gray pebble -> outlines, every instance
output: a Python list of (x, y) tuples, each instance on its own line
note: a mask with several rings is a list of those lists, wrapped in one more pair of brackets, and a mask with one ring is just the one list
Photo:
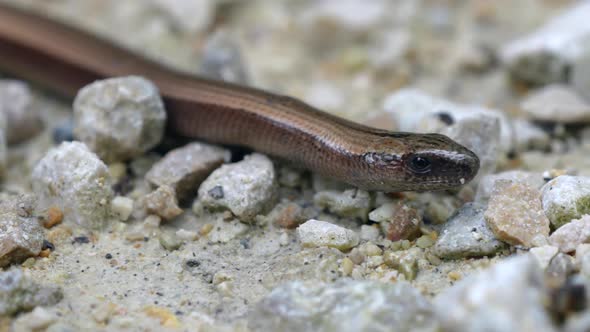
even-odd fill
[(76, 223), (84, 227), (98, 229), (106, 226), (110, 212), (110, 205), (113, 195), (108, 168), (85, 144), (78, 142), (65, 142), (57, 147), (50, 150), (37, 164), (34, 168), (31, 176), (34, 192), (39, 198), (39, 209), (45, 209), (54, 206), (64, 211), (64, 221)]
[(571, 123), (590, 122), (590, 104), (577, 94), (574, 90), (567, 86), (563, 85), (554, 84), (545, 87), (538, 91), (531, 93), (521, 104), (522, 110), (531, 118), (535, 120), (562, 123), (566, 124)]
[(582, 1), (569, 7), (562, 13), (553, 18), (533, 33), (511, 42), (504, 46), (500, 52), (500, 58), (510, 71), (513, 77), (535, 84), (543, 84), (566, 81), (573, 62), (581, 56), (589, 49), (590, 29), (588, 22), (590, 15), (590, 2)]
[(128, 160), (140, 155), (158, 144), (162, 138), (165, 126), (166, 116), (162, 100), (156, 86), (151, 82), (141, 77), (135, 76), (128, 76), (97, 81), (82, 88), (78, 93), (74, 102), (74, 136), (85, 143), (107, 163)]
[(51, 306), (59, 302), (63, 297), (61, 290), (55, 287), (43, 286), (32, 281), (31, 277), (19, 269), (13, 269), (0, 273), (0, 316), (11, 315), (25, 311), (29, 311), (38, 306)]
[(438, 324), (429, 301), (421, 295), (419, 291), (406, 282), (386, 283), (366, 281), (341, 280), (331, 284), (295, 281), (276, 288), (258, 304), (248, 318), (249, 326), (253, 331), (343, 331), (385, 331), (393, 329), (397, 331), (438, 331)]
[(432, 250), (438, 257), (450, 259), (466, 257), (477, 257), (493, 255), (507, 246), (496, 238), (493, 233), (489, 228), (484, 218), (485, 207), (472, 203), (467, 203), (460, 209), (441, 227), (439, 237)]
[(590, 215), (584, 215), (579, 219), (573, 220), (563, 225), (553, 232), (549, 238), (549, 243), (559, 248), (561, 252), (566, 252), (564, 253), (573, 252), (581, 244), (590, 243)]
[(204, 206), (214, 209), (228, 209), (242, 221), (252, 221), (258, 215), (269, 211), (275, 203), (277, 196), (277, 186), (276, 175), (273, 164), (269, 158), (260, 154), (251, 154), (241, 161), (236, 163), (223, 165), (212, 173), (200, 186), (198, 195)]
[(159, 161), (153, 165), (146, 175), (146, 179), (156, 186), (168, 185), (175, 190), (177, 198), (181, 201), (190, 198), (191, 195), (197, 192), (199, 186), (209, 174), (223, 163), (229, 161), (230, 157), (230, 152), (222, 148), (202, 143), (195, 142), (169, 152)]
[(19, 143), (32, 137), (39, 133), (43, 128), (39, 112), (33, 102), (33, 97), (28, 85), (22, 81), (12, 80), (0, 80), (0, 112), (4, 115), (7, 124), (6, 129), (6, 139), (9, 144)]
[(241, 84), (249, 84), (249, 79), (248, 75), (238, 42), (227, 32), (222, 30), (214, 33), (208, 38), (205, 44), (201, 61), (200, 72), (207, 77), (218, 80)]
[(335, 248), (341, 250), (347, 250), (358, 245), (359, 241), (359, 236), (353, 231), (348, 229), (328, 222), (312, 219), (300, 225), (297, 229), (298, 235), (302, 246), (307, 247), (320, 247), (325, 246)]
[(541, 173), (530, 172), (519, 170), (512, 170), (494, 174), (492, 174), (482, 177), (478, 185), (475, 200), (477, 202), (484, 203), (488, 201), (493, 190), (495, 182), (498, 180), (509, 180), (525, 184), (537, 189), (541, 189), (545, 182)]
[(338, 191), (320, 191), (315, 194), (313, 200), (315, 204), (321, 208), (325, 208), (332, 213), (342, 217), (360, 218), (361, 220), (366, 221), (368, 216), (369, 211), (372, 206), (372, 199), (369, 193), (366, 191), (358, 189), (350, 189), (342, 192)]
[(590, 213), (590, 177), (575, 176), (567, 175), (563, 175), (555, 178), (547, 183), (542, 189), (542, 203), (545, 214), (549, 219), (554, 227), (558, 228), (574, 219), (580, 218), (585, 214)]
[(510, 258), (493, 266), (486, 270), (471, 275), (439, 294), (434, 301), (436, 310), (441, 321), (443, 330), (448, 331), (487, 331), (491, 332), (516, 331), (535, 331), (552, 332), (556, 330), (544, 307), (545, 291), (542, 287), (543, 283), (543, 274), (535, 259), (527, 255)]
[(22, 198), (18, 197), (3, 198), (0, 204), (0, 267), (4, 267), (12, 264), (18, 264), (30, 257), (37, 256), (42, 249), (44, 237), (44, 231), (37, 219), (30, 212), (34, 207), (22, 209), (21, 206)]

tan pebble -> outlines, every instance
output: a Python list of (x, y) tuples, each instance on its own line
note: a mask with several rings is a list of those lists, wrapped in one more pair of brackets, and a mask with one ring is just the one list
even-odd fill
[(58, 224), (60, 224), (63, 220), (64, 215), (62, 211), (62, 210), (57, 207), (52, 206), (47, 210), (45, 219), (43, 221), (43, 226), (48, 229), (53, 227)]
[(354, 266), (354, 264), (350, 258), (346, 257), (342, 259), (341, 267), (342, 271), (342, 273), (346, 276), (350, 276), (352, 273)]
[(52, 243), (56, 244), (70, 239), (73, 233), (70, 227), (65, 225), (60, 225), (60, 226), (53, 228), (47, 232), (47, 240)]
[(456, 271), (452, 271), (448, 273), (448, 276), (451, 280), (456, 281), (461, 279), (462, 278), (462, 274), (460, 272)]
[(232, 213), (229, 211), (224, 211), (223, 214), (223, 220), (226, 221), (230, 221), (234, 218)]
[(159, 319), (161, 325), (166, 327), (175, 328), (180, 327), (180, 323), (179, 323), (178, 319), (172, 312), (165, 308), (154, 306), (147, 306), (143, 311), (149, 316), (154, 318)]
[(139, 232), (130, 232), (126, 234), (125, 239), (132, 242), (141, 241), (143, 241), (145, 237), (143, 233)]
[(40, 252), (38, 256), (44, 258), (49, 257), (51, 253), (51, 250), (49, 249), (45, 249), (41, 251)]
[(137, 249), (138, 249), (142, 247), (142, 243), (136, 243), (132, 246)]
[(213, 229), (214, 228), (213, 224), (207, 223), (208, 224), (204, 224), (199, 231), (199, 234), (202, 236), (204, 236), (210, 233)]

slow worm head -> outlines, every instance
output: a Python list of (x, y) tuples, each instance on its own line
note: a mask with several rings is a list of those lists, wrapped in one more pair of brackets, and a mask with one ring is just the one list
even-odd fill
[(463, 185), (475, 176), (479, 168), (479, 159), (474, 153), (445, 136), (434, 134), (397, 133), (379, 130), (348, 121), (318, 110), (296, 99), (228, 83), (218, 82), (183, 74), (134, 54), (110, 42), (52, 20), (0, 4), (0, 68), (6, 72), (39, 83), (56, 92), (73, 97), (79, 88), (96, 80), (114, 76), (139, 75), (152, 80), (159, 88), (166, 104), (170, 130), (177, 134), (216, 143), (240, 145), (287, 160), (329, 177), (369, 190), (394, 191), (422, 191), (448, 189)]

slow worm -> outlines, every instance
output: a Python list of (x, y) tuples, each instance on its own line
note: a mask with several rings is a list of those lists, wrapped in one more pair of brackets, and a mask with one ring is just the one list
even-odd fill
[(134, 54), (109, 42), (52, 20), (5, 5), (0, 5), (0, 68), (5, 72), (40, 84), (57, 93), (73, 97), (80, 88), (96, 80), (114, 76), (139, 75), (152, 80), (158, 87), (164, 99), (168, 115), (168, 128), (175, 133), (187, 137), (217, 143), (243, 146), (284, 159), (326, 176), (366, 189), (390, 192), (442, 190), (459, 186), (471, 180), (479, 170), (479, 159), (474, 153), (447, 137), (439, 134), (419, 134), (384, 131), (361, 125), (318, 110), (296, 99), (242, 86), (200, 78), (178, 72)]

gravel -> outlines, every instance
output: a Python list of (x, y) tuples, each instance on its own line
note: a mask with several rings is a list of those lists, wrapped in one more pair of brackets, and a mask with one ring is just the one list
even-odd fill
[(312, 219), (300, 225), (297, 229), (298, 235), (302, 246), (307, 247), (318, 247), (325, 246), (343, 250), (347, 250), (358, 245), (359, 241), (359, 236), (353, 231), (340, 226), (323, 221)]

